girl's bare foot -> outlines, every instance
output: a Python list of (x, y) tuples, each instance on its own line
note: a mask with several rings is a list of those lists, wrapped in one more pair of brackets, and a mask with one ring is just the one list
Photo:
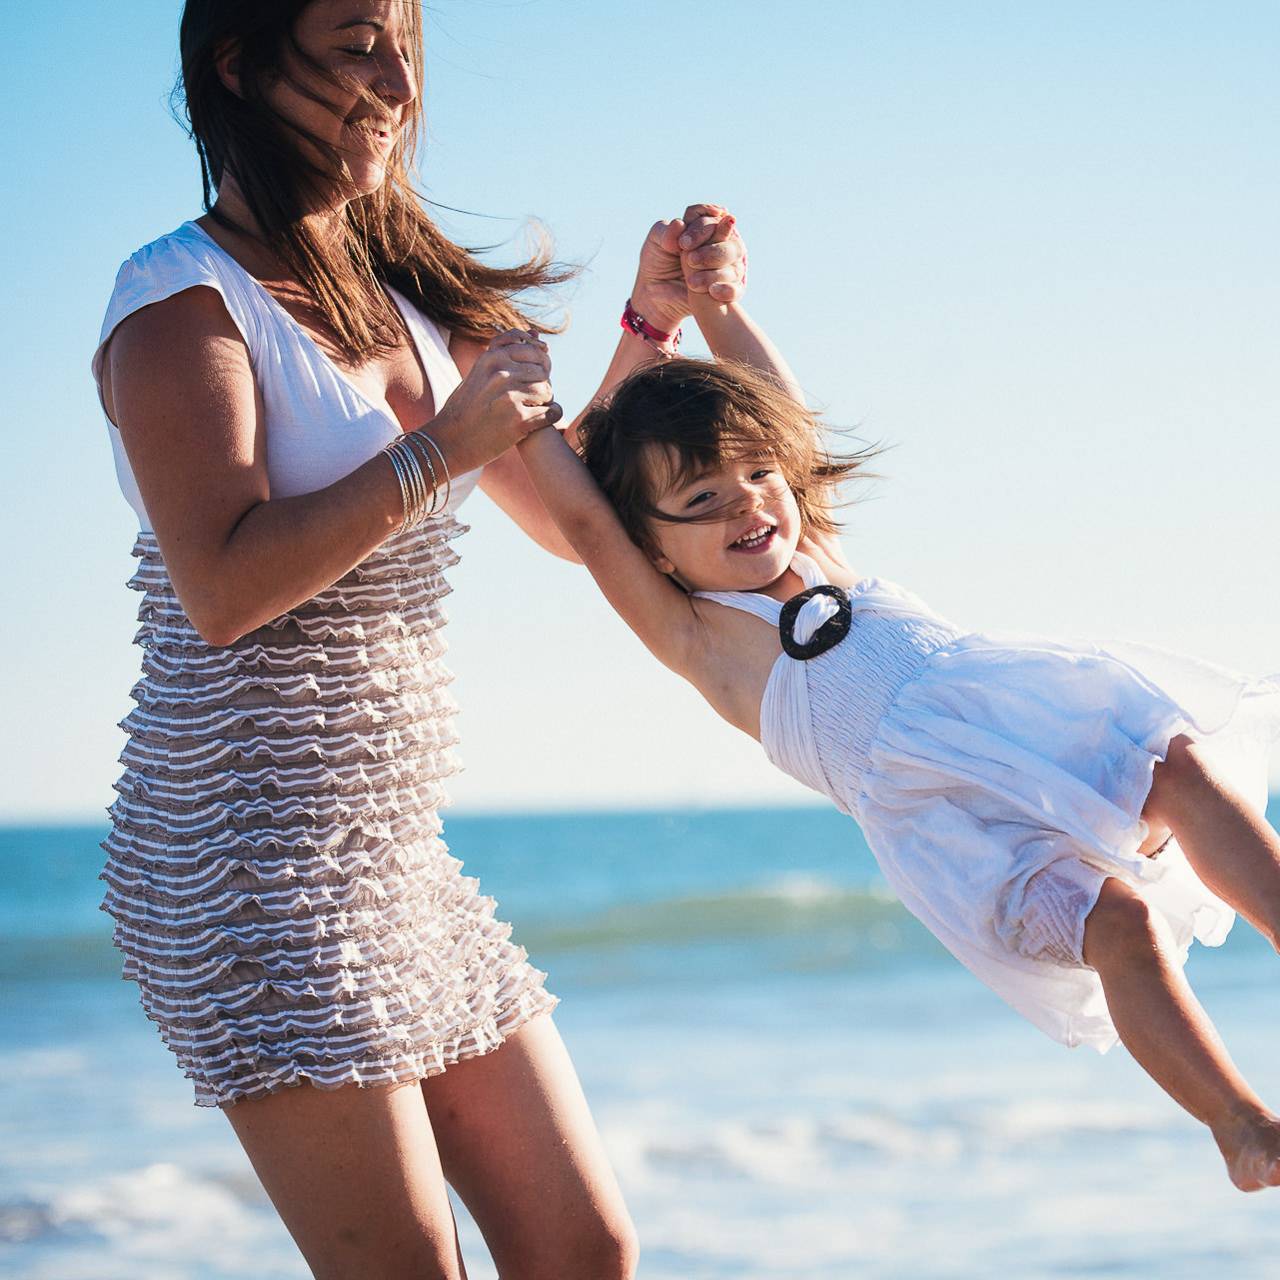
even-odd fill
[(1229, 1175), (1235, 1186), (1243, 1191), (1249, 1192), (1280, 1184), (1280, 1119), (1268, 1112), (1236, 1117), (1213, 1132), (1214, 1136), (1226, 1162)]

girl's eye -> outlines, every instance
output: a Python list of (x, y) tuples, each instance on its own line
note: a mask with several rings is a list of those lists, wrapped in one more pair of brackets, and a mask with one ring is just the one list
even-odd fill
[(353, 47), (343, 47), (342, 51), (354, 57), (363, 58), (372, 56), (373, 52), (373, 46), (367, 48)]
[(704, 491), (691, 498), (686, 505), (686, 509), (701, 504), (704, 500), (713, 496), (711, 491)]
[(772, 468), (761, 468), (752, 473), (752, 479), (761, 479), (771, 474), (772, 474)]

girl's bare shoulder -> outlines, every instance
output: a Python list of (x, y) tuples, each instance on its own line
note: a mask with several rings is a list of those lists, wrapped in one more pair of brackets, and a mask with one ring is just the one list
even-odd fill
[(815, 560), (829, 582), (837, 586), (851, 587), (863, 577), (850, 566), (839, 538), (836, 534), (819, 533), (804, 535), (797, 548)]

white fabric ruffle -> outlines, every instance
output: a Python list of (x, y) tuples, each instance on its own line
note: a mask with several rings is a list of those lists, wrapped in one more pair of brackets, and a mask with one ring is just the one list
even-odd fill
[(448, 543), (463, 528), (448, 516), (395, 536), (332, 587), (228, 647), (209, 647), (192, 627), (174, 593), (153, 535), (143, 532), (135, 545), (143, 671), (132, 692), (137, 705), (120, 725), (128, 732), (102, 875), (126, 977), (138, 982), (143, 1005), (194, 1084), (197, 1105), (221, 1105), (305, 1081), (323, 1088), (414, 1080), (493, 1048), (522, 1023), (556, 1004), (534, 968), (440, 838), (445, 779), (456, 770), (450, 675), (442, 664), (444, 571), (457, 561)]

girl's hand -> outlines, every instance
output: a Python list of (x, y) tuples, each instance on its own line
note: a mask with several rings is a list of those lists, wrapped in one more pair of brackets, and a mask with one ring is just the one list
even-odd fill
[(631, 294), (632, 305), (645, 319), (659, 329), (674, 330), (693, 313), (689, 293), (708, 293), (716, 302), (729, 303), (737, 300), (744, 292), (746, 251), (732, 215), (718, 205), (697, 204), (687, 207), (683, 218), (655, 222), (642, 247), (636, 281)]
[(455, 475), (484, 465), (498, 457), (531, 432), (561, 420), (562, 409), (554, 400), (550, 382), (550, 357), (546, 345), (532, 332), (513, 328), (494, 337), (430, 425), (430, 434), (449, 454), (450, 468)]

